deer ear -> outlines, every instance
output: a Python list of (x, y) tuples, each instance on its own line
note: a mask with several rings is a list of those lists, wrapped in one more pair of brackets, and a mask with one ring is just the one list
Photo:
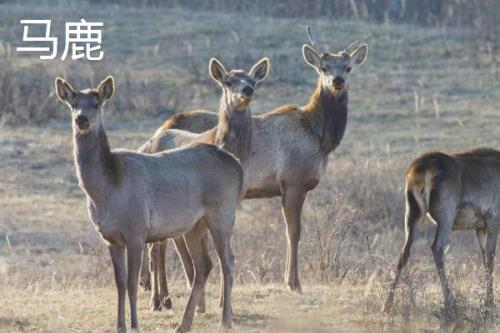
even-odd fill
[(307, 64), (318, 70), (321, 65), (321, 57), (315, 49), (310, 46), (306, 44), (304, 44), (302, 50), (303, 57)]
[(72, 103), (72, 101), (76, 94), (73, 88), (67, 81), (63, 79), (58, 77), (55, 81), (55, 88), (57, 97), (63, 102), (70, 104)]
[(256, 82), (259, 82), (267, 78), (267, 77), (269, 73), (270, 66), (270, 62), (268, 58), (264, 57), (257, 63), (253, 66), (249, 72), (249, 75), (253, 77)]
[(209, 64), (209, 73), (211, 78), (220, 84), (223, 84), (226, 78), (227, 72), (225, 68), (220, 61), (215, 58), (211, 58)]
[(356, 66), (362, 65), (365, 61), (367, 57), (368, 49), (368, 48), (367, 44), (361, 44), (360, 46), (353, 51), (350, 55), (352, 64)]
[(97, 89), (99, 97), (99, 99), (103, 102), (109, 99), (113, 96), (115, 88), (114, 85), (114, 80), (112, 76), (108, 76), (98, 85)]

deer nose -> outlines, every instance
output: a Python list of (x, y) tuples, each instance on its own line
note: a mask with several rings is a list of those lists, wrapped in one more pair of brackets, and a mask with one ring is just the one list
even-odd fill
[(80, 128), (86, 127), (88, 125), (89, 121), (87, 116), (83, 115), (78, 115), (75, 119), (75, 124)]
[(253, 94), (254, 90), (253, 88), (249, 86), (245, 86), (242, 91), (247, 97), (251, 97)]
[(341, 76), (337, 76), (339, 75), (335, 76), (334, 80), (333, 81), (334, 84), (338, 85), (343, 84), (345, 83), (345, 79)]

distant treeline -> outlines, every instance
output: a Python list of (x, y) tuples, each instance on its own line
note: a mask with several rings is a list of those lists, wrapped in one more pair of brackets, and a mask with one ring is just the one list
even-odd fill
[(224, 12), (238, 12), (265, 16), (284, 17), (304, 17), (308, 18), (321, 17), (327, 17), (359, 19), (381, 22), (401, 22), (414, 23), (422, 25), (453, 25), (457, 26), (470, 25), (482, 26), (489, 20), (489, 24), (499, 26), (500, 6), (500, 0), (311, 0), (213, 0), (209, 1), (203, 0), (89, 0), (96, 3), (116, 3), (125, 5), (144, 6), (177, 6), (197, 10)]

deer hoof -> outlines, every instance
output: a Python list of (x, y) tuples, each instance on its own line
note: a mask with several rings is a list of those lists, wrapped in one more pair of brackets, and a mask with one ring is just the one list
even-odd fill
[(455, 322), (457, 319), (457, 308), (455, 303), (453, 302), (451, 303), (446, 304), (445, 309), (445, 318), (447, 322)]
[(222, 333), (226, 333), (230, 331), (231, 329), (231, 323), (221, 323), (219, 326), (218, 331)]
[(302, 290), (299, 282), (297, 281), (289, 281), (287, 284), (287, 288), (292, 291), (301, 294), (302, 292)]
[(161, 311), (161, 303), (159, 297), (153, 297), (152, 299), (151, 297), (150, 305), (151, 311)]
[(189, 328), (184, 326), (185, 325), (180, 324), (182, 325), (180, 325), (176, 328), (175, 333), (181, 333), (188, 332), (189, 330)]
[(163, 303), (162, 305), (165, 310), (172, 310), (173, 306), (172, 303), (171, 298), (167, 296), (167, 297), (164, 298), (162, 303)]

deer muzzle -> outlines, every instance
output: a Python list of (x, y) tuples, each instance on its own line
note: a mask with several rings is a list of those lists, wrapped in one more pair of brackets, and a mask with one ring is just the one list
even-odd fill
[(89, 128), (89, 120), (87, 116), (83, 115), (78, 115), (75, 119), (75, 124), (79, 130), (85, 130)]

